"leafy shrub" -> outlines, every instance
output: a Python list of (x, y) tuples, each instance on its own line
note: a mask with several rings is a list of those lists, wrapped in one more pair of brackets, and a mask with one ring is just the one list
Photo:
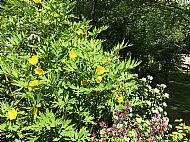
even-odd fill
[(172, 134), (168, 135), (171, 137), (172, 141), (177, 142), (181, 141), (186, 142), (190, 141), (189, 140), (189, 138), (190, 126), (187, 126), (184, 122), (183, 124), (183, 120), (181, 119), (178, 120), (177, 118), (175, 121), (178, 125), (175, 126), (176, 131), (173, 131)]
[[(163, 123), (164, 119), (166, 115), (163, 110), (164, 90), (163, 85), (153, 89), (148, 85), (152, 79), (149, 75), (146, 82), (144, 78), (140, 80), (133, 74), (129, 71), (140, 64), (140, 62), (129, 59), (125, 61), (121, 61), (118, 55), (119, 50), (125, 47), (123, 44), (119, 44), (110, 52), (103, 52), (102, 47), (103, 41), (95, 39), (98, 33), (108, 28), (103, 26), (99, 29), (90, 27), (87, 20), (80, 21), (70, 12), (74, 6), (75, 2), (56, 0), (58, 1), (51, 0), (47, 1), (35, 0), (31, 1), (29, 0), (17, 1), (8, 0), (1, 4), (2, 7), (0, 17), (1, 21), (0, 48), (0, 87), (0, 139), (6, 141), (91, 141), (93, 132), (98, 138), (105, 138), (98, 134), (99, 128), (99, 123), (103, 121), (107, 125), (114, 124), (113, 126), (120, 124), (124, 125), (126, 122), (131, 121), (131, 124), (126, 138), (140, 140), (138, 136), (147, 138), (150, 136), (150, 132), (155, 133), (155, 139), (160, 139), (167, 128), (162, 129), (165, 131), (156, 131), (151, 130), (155, 125), (160, 127)], [(147, 122), (151, 124), (148, 128), (143, 125)], [(123, 114), (121, 118), (116, 119), (120, 113)], [(107, 135), (106, 138), (112, 137), (112, 135)], [(151, 121), (155, 116), (157, 120)], [(129, 133), (135, 133), (131, 137)], [(117, 140), (118, 136), (112, 139)], [(126, 102), (128, 107), (126, 110)]]
[(149, 76), (147, 78), (143, 78), (139, 80), (138, 84), (136, 84), (136, 89), (132, 92), (126, 96), (126, 100), (128, 100), (128, 102), (124, 105), (119, 104), (115, 106), (115, 111), (113, 114), (114, 121), (113, 122), (110, 126), (103, 122), (100, 123), (101, 131), (100, 129), (100, 134), (103, 138), (104, 141), (104, 139), (108, 139), (111, 141), (149, 141), (151, 142), (156, 141), (160, 141), (167, 137), (166, 132), (168, 132), (169, 128), (169, 119), (166, 112), (163, 108), (164, 108), (168, 105), (163, 101), (169, 97), (169, 94), (165, 93), (164, 92), (164, 88), (167, 86), (163, 84), (157, 86), (157, 88), (153, 88), (149, 85), (151, 82), (152, 78), (153, 77)]

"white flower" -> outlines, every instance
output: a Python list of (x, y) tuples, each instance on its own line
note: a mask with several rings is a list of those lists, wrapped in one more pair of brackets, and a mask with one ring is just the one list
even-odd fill
[(146, 77), (150, 80), (153, 80), (153, 77), (149, 75)]
[(164, 101), (163, 103), (163, 106), (166, 107), (167, 107), (167, 105)]
[(124, 137), (125, 142), (130, 142), (130, 138)]
[(135, 77), (138, 77), (138, 74), (134, 74)]
[(161, 84), (160, 87), (164, 88), (168, 87), (164, 84)]
[(117, 127), (119, 129), (123, 127), (123, 124), (119, 124), (118, 122)]
[(145, 82), (146, 82), (146, 78), (143, 77), (141, 80)]
[(150, 101), (146, 101), (147, 105), (150, 106), (151, 106), (151, 102)]
[(130, 135), (134, 137), (136, 137), (136, 132), (137, 131), (133, 130), (129, 132)]
[[(132, 107), (130, 107), (129, 112), (132, 112)], [(131, 114), (132, 116), (132, 113)]]
[(118, 116), (114, 115), (114, 119), (117, 120), (118, 120)]
[(152, 110), (153, 113), (159, 113), (159, 111), (157, 110)]
[(169, 98), (169, 94), (168, 93), (164, 93), (166, 94), (163, 94), (164, 99), (165, 98)]
[(161, 91), (159, 89), (155, 88), (154, 91), (155, 93), (159, 93)]
[(153, 88), (149, 85), (146, 85), (146, 86), (149, 90)]
[(105, 134), (105, 129), (101, 129), (100, 132), (101, 135)]
[(111, 128), (108, 128), (107, 131), (111, 131)]
[(163, 121), (164, 121), (167, 126), (169, 122), (169, 118), (167, 117), (163, 117)]
[(130, 113), (129, 116), (132, 117), (132, 113)]
[(167, 112), (165, 110), (164, 115), (167, 116)]
[(142, 118), (136, 118), (136, 120), (139, 124), (140, 123), (142, 122)]
[(163, 108), (162, 107), (158, 107), (158, 110), (161, 112), (163, 112)]

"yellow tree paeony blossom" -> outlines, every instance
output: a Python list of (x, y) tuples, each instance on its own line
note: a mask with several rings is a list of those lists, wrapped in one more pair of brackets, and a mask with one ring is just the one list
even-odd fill
[(119, 103), (123, 102), (123, 97), (121, 96), (117, 98)]
[(34, 69), (35, 73), (36, 74), (40, 75), (44, 75), (44, 72), (42, 68), (40, 67), (38, 67)]
[(35, 65), (38, 63), (38, 57), (35, 55), (30, 58), (28, 60), (30, 64)]
[(101, 83), (102, 79), (102, 76), (98, 76), (96, 79), (97, 84), (98, 83)]
[(69, 58), (71, 59), (75, 59), (77, 56), (76, 52), (74, 51), (69, 51)]
[(36, 4), (40, 4), (41, 2), (41, 0), (34, 0), (32, 1)]
[(82, 80), (81, 83), (81, 85), (85, 87), (89, 84), (88, 81), (89, 80)]
[(29, 87), (34, 87), (39, 85), (39, 80), (34, 80), (29, 82)]
[(58, 18), (60, 15), (59, 14), (55, 12), (53, 15), (54, 18)]
[(79, 29), (75, 32), (79, 35), (84, 35), (85, 34), (83, 30), (81, 29)]
[(34, 108), (33, 112), (32, 112), (34, 120), (35, 119), (36, 119), (38, 111), (38, 108)]
[(105, 68), (101, 66), (97, 66), (96, 71), (98, 74), (102, 74), (107, 70)]
[(8, 115), (7, 118), (11, 120), (12, 120), (16, 119), (17, 115), (17, 111), (13, 108), (12, 109), (8, 111)]

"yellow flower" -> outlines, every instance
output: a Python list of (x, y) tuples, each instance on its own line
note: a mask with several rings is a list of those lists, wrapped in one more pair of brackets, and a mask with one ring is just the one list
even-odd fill
[(79, 29), (75, 32), (79, 35), (84, 35), (85, 34), (83, 30), (81, 29)]
[(99, 75), (96, 79), (97, 84), (98, 83), (101, 83), (102, 79), (101, 75), (100, 77)]
[(34, 3), (38, 4), (41, 3), (41, 0), (33, 0), (34, 2)]
[(34, 120), (35, 119), (36, 119), (38, 111), (38, 108), (34, 108), (33, 112), (32, 112)]
[(102, 74), (107, 70), (105, 68), (101, 66), (97, 66), (96, 71), (97, 73)]
[(69, 58), (71, 59), (75, 59), (77, 56), (76, 52), (74, 51), (69, 51)]
[(39, 80), (34, 80), (29, 82), (29, 87), (32, 87), (40, 85), (39, 84)]
[(35, 56), (33, 56), (30, 58), (28, 60), (30, 64), (35, 65), (38, 63), (38, 57), (34, 55)]
[(123, 102), (123, 97), (121, 96), (122, 97), (118, 97), (118, 101), (119, 103)]
[(116, 91), (119, 91), (120, 89), (120, 85), (116, 85), (115, 88), (116, 86)]
[(12, 109), (8, 111), (8, 117), (7, 115), (8, 119), (12, 120), (16, 119), (17, 115), (17, 111), (13, 108)]
[(53, 15), (54, 18), (58, 18), (60, 15), (59, 14), (55, 12)]
[(38, 67), (34, 69), (35, 73), (36, 74), (40, 75), (44, 75), (44, 73), (43, 69), (40, 68), (42, 67)]
[(86, 87), (88, 84), (88, 80), (82, 80), (81, 83), (82, 86)]

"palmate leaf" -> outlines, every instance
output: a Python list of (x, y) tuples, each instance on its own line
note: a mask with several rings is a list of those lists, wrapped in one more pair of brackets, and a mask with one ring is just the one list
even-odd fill
[(125, 68), (127, 70), (134, 69), (136, 67), (142, 62), (134, 59), (132, 61), (131, 57), (126, 61)]
[(118, 43), (112, 50), (112, 52), (117, 54), (120, 50), (124, 49), (124, 48), (132, 46), (132, 44), (127, 43), (129, 42), (125, 43), (124, 39), (122, 43)]
[(138, 66), (141, 62), (134, 59), (132, 60), (130, 56), (129, 59), (127, 61), (123, 61), (119, 64), (118, 65), (115, 70), (118, 72), (118, 71), (122, 72), (128, 70), (133, 69)]
[(90, 141), (90, 135), (86, 129), (85, 127), (82, 127), (78, 133), (75, 133), (75, 139), (81, 142), (82, 140), (82, 142), (86, 142), (87, 140)]
[(6, 42), (7, 46), (11, 46), (10, 47), (21, 45), (20, 44), (22, 41), (24, 36), (25, 36), (23, 32), (21, 33), (13, 33), (12, 37), (8, 37), (7, 40), (9, 41)]

